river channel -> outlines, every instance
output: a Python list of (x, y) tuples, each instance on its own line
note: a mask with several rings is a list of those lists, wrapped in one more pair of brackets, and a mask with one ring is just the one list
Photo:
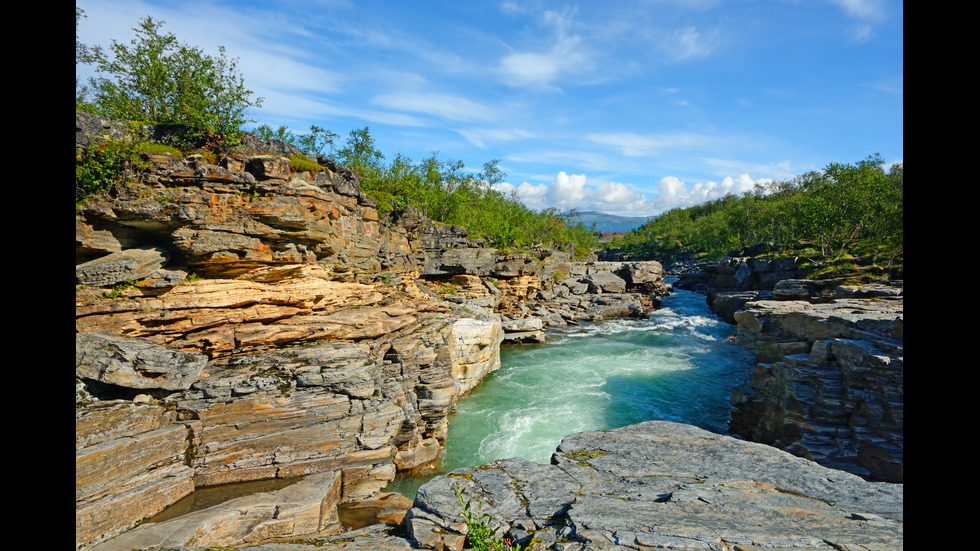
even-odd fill
[(545, 464), (563, 437), (576, 432), (611, 429), (648, 420), (669, 420), (691, 424), (714, 432), (726, 433), (731, 407), (729, 400), (733, 388), (747, 381), (754, 364), (754, 355), (728, 340), (735, 328), (716, 317), (706, 305), (704, 295), (677, 289), (648, 318), (612, 320), (575, 327), (562, 332), (549, 334), (546, 344), (504, 346), (501, 352), (502, 367), (457, 403), (457, 413), (450, 418), (446, 449), (433, 469), (412, 477), (400, 477), (387, 488), (413, 498), (419, 485), (437, 475), (507, 457), (519, 457)]

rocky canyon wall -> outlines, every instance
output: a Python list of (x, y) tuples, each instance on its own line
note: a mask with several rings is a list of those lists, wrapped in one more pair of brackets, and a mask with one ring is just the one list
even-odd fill
[(758, 362), (749, 385), (732, 393), (733, 413), (729, 431), (753, 441), (772, 445), (822, 464), (876, 480), (904, 482), (903, 364), (904, 360), (904, 294), (902, 281), (871, 285), (848, 285), (846, 281), (797, 279), (807, 271), (799, 257), (775, 259), (733, 258), (705, 264), (689, 275), (682, 275), (675, 285), (704, 292), (714, 312), (736, 325), (736, 342), (755, 351)]
[[(95, 197), (76, 208), (76, 549), (84, 549), (109, 539), (199, 488), (238, 482), (318, 476), (317, 493), (304, 502), (250, 507), (248, 515), (206, 520), (176, 545), (227, 545), (339, 532), (337, 505), (375, 497), (397, 474), (429, 466), (445, 443), (448, 420), (457, 400), (498, 367), (501, 342), (540, 341), (542, 328), (610, 317), (645, 315), (667, 291), (659, 263), (579, 263), (554, 250), (503, 254), (458, 228), (436, 224), (410, 208), (380, 220), (375, 203), (361, 191), (353, 174), (322, 159), (327, 168), (313, 172), (294, 171), (282, 145), (249, 141), (254, 145), (213, 160), (206, 156), (145, 155), (149, 171), (105, 196)], [(119, 128), (112, 121), (76, 114), (76, 147), (90, 146)]]

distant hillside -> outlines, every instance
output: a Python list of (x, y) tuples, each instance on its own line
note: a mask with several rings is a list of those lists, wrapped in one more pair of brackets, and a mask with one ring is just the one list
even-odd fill
[(592, 224), (596, 223), (596, 230), (602, 232), (628, 232), (656, 218), (655, 216), (645, 217), (631, 217), (608, 214), (595, 211), (585, 211), (583, 212), (576, 212), (573, 218), (582, 222), (587, 228), (591, 228)]

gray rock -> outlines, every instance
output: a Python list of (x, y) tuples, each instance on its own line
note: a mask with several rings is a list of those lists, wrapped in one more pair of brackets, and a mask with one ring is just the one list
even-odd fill
[(502, 327), (505, 332), (537, 331), (543, 329), (543, 320), (536, 318), (524, 318), (522, 319), (502, 320)]
[(199, 378), (207, 362), (207, 357), (201, 354), (171, 350), (163, 346), (139, 339), (135, 339), (103, 333), (83, 333), (76, 335), (76, 377), (136, 389), (187, 390)]
[(522, 344), (535, 343), (543, 343), (547, 341), (543, 331), (522, 331), (520, 332), (513, 332), (505, 333), (503, 340), (506, 343), (518, 343)]
[(335, 533), (341, 530), (336, 507), (340, 497), (341, 473), (337, 471), (311, 475), (294, 484), (278, 490), (241, 497), (164, 522), (142, 524), (122, 535), (94, 547), (92, 551), (127, 551), (132, 549), (169, 546), (212, 547), (240, 545), (272, 538), (290, 538), (297, 539), (323, 533)]
[(500, 537), (509, 536), (525, 546), (533, 541), (559, 549), (729, 549), (739, 547), (758, 549), (901, 549), (903, 538), (903, 485), (868, 482), (851, 474), (827, 468), (767, 446), (711, 433), (689, 425), (653, 421), (609, 431), (579, 433), (565, 438), (552, 457), (551, 465), (541, 465), (517, 458), (501, 460), (478, 467), (458, 470), (423, 485), (405, 521), (415, 544), (427, 549), (451, 542), (453, 534), (464, 534), (455, 486), (474, 508), (481, 507)]
[(589, 292), (598, 293), (624, 293), (626, 290), (626, 281), (612, 273), (608, 272), (596, 272), (588, 276), (584, 281), (589, 284)]
[(111, 253), (100, 258), (76, 265), (76, 283), (100, 287), (116, 285), (124, 282), (142, 279), (149, 276), (162, 267), (167, 262), (167, 254), (157, 249), (129, 249)]
[(733, 410), (729, 430), (747, 439), (775, 446), (826, 465), (878, 480), (903, 482), (904, 308), (902, 298), (850, 298), (811, 303), (798, 300), (761, 300), (749, 302), (733, 315), (737, 324), (736, 342), (755, 351), (759, 363), (748, 385), (732, 393)]

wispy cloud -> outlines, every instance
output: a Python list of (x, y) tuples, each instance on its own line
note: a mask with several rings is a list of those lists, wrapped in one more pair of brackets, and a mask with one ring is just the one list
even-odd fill
[(590, 134), (587, 138), (593, 142), (618, 148), (623, 155), (634, 157), (656, 156), (668, 150), (685, 149), (691, 149), (708, 145), (714, 139), (705, 135), (694, 133), (680, 133), (656, 135), (646, 135), (627, 132), (620, 132), (616, 133), (602, 133)]
[(859, 20), (852, 30), (852, 40), (857, 43), (866, 43), (875, 38), (875, 25), (884, 21), (888, 16), (888, 10), (882, 0), (830, 0), (838, 6), (850, 17)]
[(542, 88), (553, 88), (556, 81), (567, 75), (589, 70), (594, 67), (593, 55), (585, 45), (582, 36), (572, 31), (576, 25), (573, 10), (560, 11), (549, 10), (541, 14), (539, 19), (549, 35), (544, 41), (548, 46), (530, 51), (515, 51), (501, 57), (496, 71), (502, 82), (510, 86), (521, 87), (528, 86)]
[(816, 166), (795, 166), (788, 160), (777, 161), (763, 164), (746, 162), (739, 160), (711, 158), (704, 158), (700, 161), (710, 167), (716, 174), (723, 175), (735, 173), (766, 175), (762, 180), (775, 179), (787, 179), (807, 171), (816, 169)]
[(701, 32), (696, 27), (690, 26), (683, 28), (677, 29), (671, 34), (661, 40), (661, 48), (671, 61), (681, 61), (706, 57), (714, 51), (717, 45), (719, 34), (718, 30), (705, 33)]
[(830, 0), (846, 12), (850, 16), (865, 20), (877, 21), (883, 19), (886, 14), (886, 9), (884, 3), (880, 0)]
[(492, 143), (509, 142), (518, 140), (535, 138), (536, 134), (528, 130), (517, 128), (491, 128), (487, 129), (473, 128), (455, 130), (468, 141), (481, 149), (487, 147), (488, 143)]
[(399, 92), (375, 96), (372, 100), (372, 104), (394, 110), (418, 113), (453, 121), (467, 122), (492, 120), (494, 116), (493, 109), (463, 97), (446, 94), (423, 92)]

